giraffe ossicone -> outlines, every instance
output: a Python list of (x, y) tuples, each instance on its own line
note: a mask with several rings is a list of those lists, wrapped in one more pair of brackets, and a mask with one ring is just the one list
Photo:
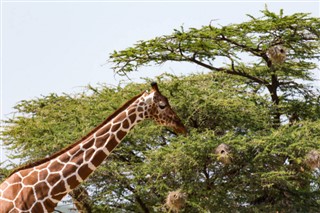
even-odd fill
[(134, 97), (117, 110), (98, 126), (83, 138), (49, 157), (22, 167), (13, 172), (8, 178), (1, 183), (0, 188), (0, 213), (32, 212), (36, 213), (47, 212), (52, 212), (62, 198), (80, 184), (87, 179), (90, 174), (94, 171), (121, 141), (125, 136), (136, 124), (145, 119), (153, 119), (159, 124), (173, 128), (178, 133), (186, 134), (186, 129), (180, 119), (172, 109), (166, 97), (161, 94), (156, 83), (151, 83), (152, 88), (150, 92), (144, 92)]

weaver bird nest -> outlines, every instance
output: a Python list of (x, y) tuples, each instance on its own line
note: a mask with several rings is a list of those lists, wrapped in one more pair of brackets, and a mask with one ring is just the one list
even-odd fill
[(266, 53), (269, 59), (271, 60), (272, 64), (281, 64), (285, 61), (286, 57), (286, 50), (283, 46), (279, 45), (277, 45), (269, 48)]
[(169, 209), (169, 212), (173, 212), (177, 213), (184, 207), (186, 199), (186, 194), (181, 192), (181, 190), (179, 190), (175, 191), (169, 192), (168, 196), (167, 194), (166, 202), (165, 206)]
[(316, 150), (311, 150), (310, 153), (309, 151), (305, 157), (305, 164), (311, 168), (313, 170), (319, 168), (320, 168), (320, 152)]
[(215, 153), (217, 156), (217, 160), (224, 164), (224, 165), (231, 164), (231, 160), (232, 160), (230, 147), (226, 144), (223, 143), (221, 144), (217, 147), (216, 146)]

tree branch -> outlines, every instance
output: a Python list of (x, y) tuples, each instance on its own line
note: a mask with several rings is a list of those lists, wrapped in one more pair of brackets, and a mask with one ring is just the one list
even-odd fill
[(71, 196), (74, 203), (78, 211), (82, 213), (90, 213), (92, 212), (91, 201), (89, 196), (88, 193), (84, 187), (80, 185), (80, 186), (76, 188), (68, 194)]
[(225, 69), (227, 68), (219, 68), (211, 66), (200, 61), (195, 59), (196, 58), (188, 58), (188, 61), (190, 61), (206, 68), (214, 71), (227, 73), (228, 74), (240, 76), (247, 78), (257, 83), (267, 86), (269, 85), (269, 82), (263, 79), (257, 78), (259, 77), (252, 76), (246, 73), (233, 70)]

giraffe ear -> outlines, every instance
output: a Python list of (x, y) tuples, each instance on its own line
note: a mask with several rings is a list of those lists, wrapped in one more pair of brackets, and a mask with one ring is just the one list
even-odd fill
[(156, 82), (152, 82), (151, 85), (152, 89), (158, 92), (159, 92), (158, 86)]

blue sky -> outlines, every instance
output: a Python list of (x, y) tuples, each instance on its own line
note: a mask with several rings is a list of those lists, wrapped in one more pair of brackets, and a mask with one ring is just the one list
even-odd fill
[[(112, 64), (106, 62), (110, 53), (116, 50), (120, 50), (130, 46), (136, 42), (171, 33), (182, 25), (186, 28), (193, 27), (198, 27), (209, 24), (211, 20), (217, 20), (216, 23), (223, 24), (237, 23), (247, 20), (246, 14), (259, 15), (259, 10), (263, 10), (266, 2), (270, 11), (278, 12), (283, 7), (285, 15), (297, 12), (308, 12), (315, 16), (319, 16), (319, 1), (218, 1), (210, 2), (206, 1), (188, 2), (177, 1), (173, 2), (152, 2), (116, 1), (112, 2), (94, 1), (81, 2), (73, 1), (24, 1), (2, 0), (1, 5), (1, 119), (5, 119), (11, 116), (13, 111), (13, 106), (22, 100), (30, 99), (53, 93), (73, 93), (82, 90), (83, 86), (90, 84), (95, 85), (102, 83), (116, 86), (120, 81), (129, 82), (129, 80), (115, 75), (111, 69)], [(133, 81), (141, 81), (141, 77), (152, 77), (165, 72), (173, 72), (177, 74), (184, 74), (202, 71), (199, 67), (186, 64), (177, 64), (172, 63), (161, 66), (141, 68), (140, 71), (129, 75)], [(4, 148), (2, 149), (0, 162), (6, 160)]]

